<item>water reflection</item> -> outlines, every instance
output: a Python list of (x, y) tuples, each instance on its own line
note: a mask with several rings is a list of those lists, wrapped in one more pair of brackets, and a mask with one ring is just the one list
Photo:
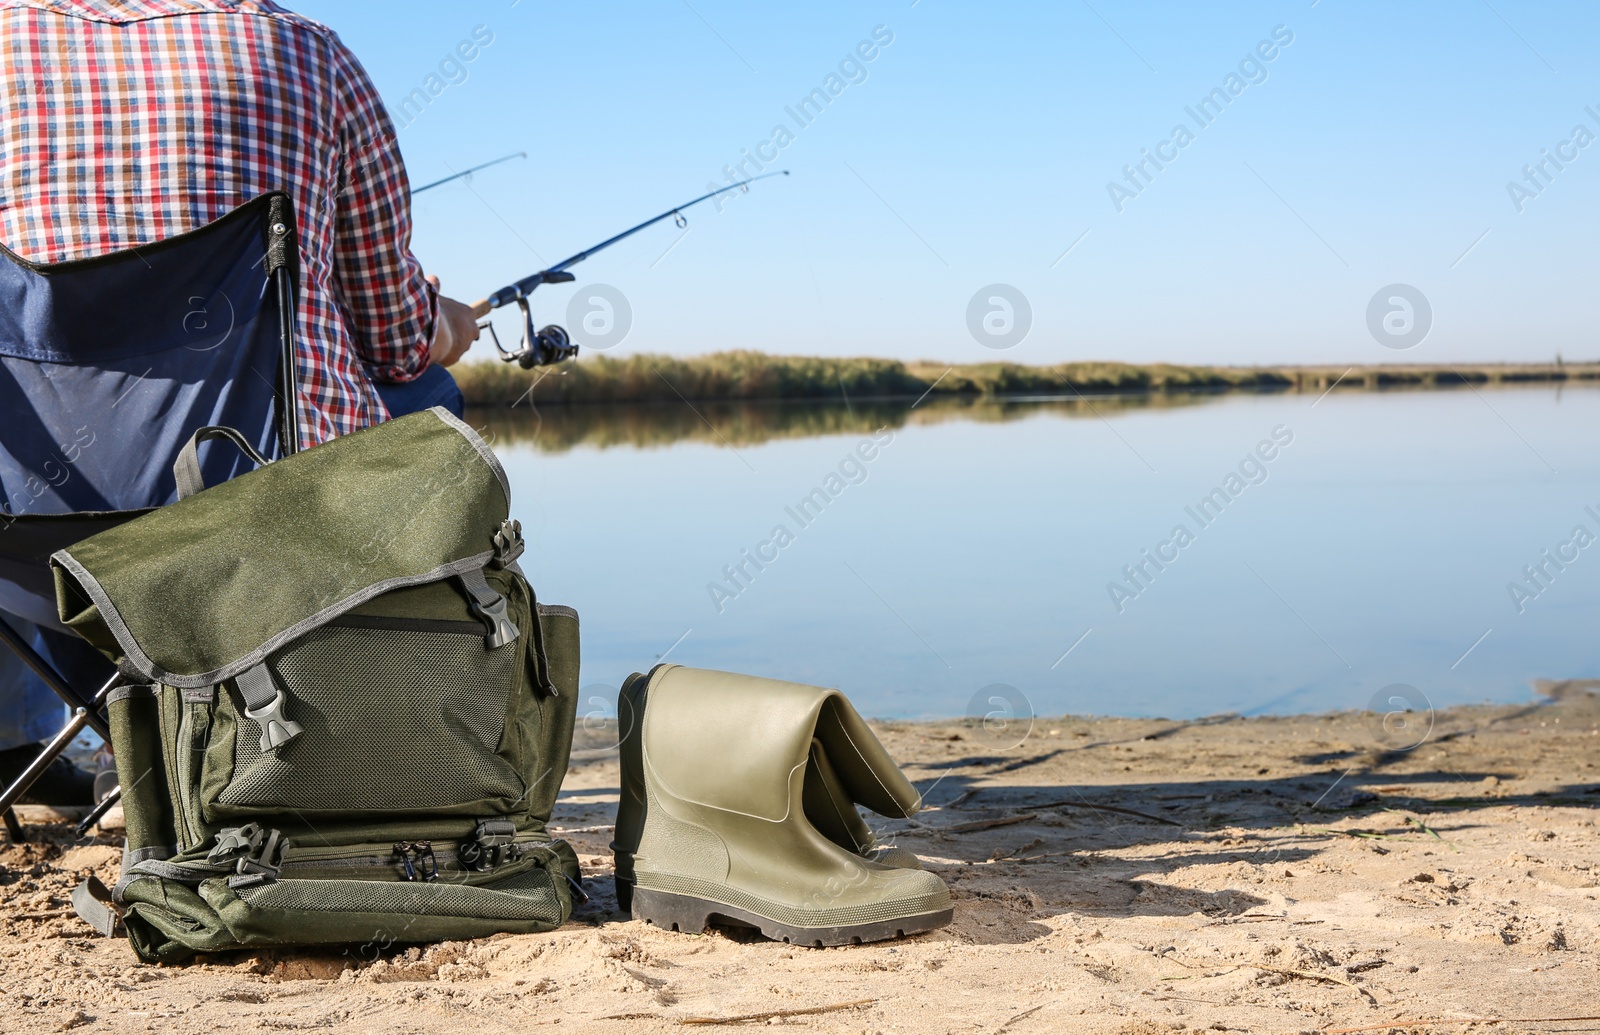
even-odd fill
[(1213, 404), (1229, 397), (1219, 392), (1102, 395), (1080, 398), (939, 399), (917, 404), (911, 399), (745, 403), (710, 402), (615, 405), (586, 404), (530, 408), (470, 408), (466, 415), (471, 425), (491, 433), (496, 444), (534, 448), (545, 453), (563, 453), (575, 448), (662, 447), (687, 442), (748, 447), (778, 440), (845, 434), (865, 434), (876, 429), (933, 426), (955, 421), (1006, 423), (1033, 418), (1100, 419), (1134, 411), (1169, 410)]
[[(1574, 543), (1580, 524), (1600, 543), (1600, 466), (1591, 447), (1600, 431), (1600, 390), (1509, 388), (1496, 390), (1158, 395), (998, 402), (852, 400), (849, 405), (574, 406), (472, 413), (494, 436), (530, 546), (521, 561), (544, 600), (575, 605), (583, 616), (583, 679), (610, 686), (662, 659), (844, 688), (870, 716), (950, 716), (992, 700), (996, 684), (1017, 689), (1033, 714), (1100, 713), (1189, 717), (1228, 711), (1286, 713), (1373, 707), (1412, 687), (1433, 707), (1481, 699), (1528, 700), (1530, 681), (1600, 677), (1600, 562)], [(1527, 569), (1542, 564), (1555, 554), (1533, 595)]]

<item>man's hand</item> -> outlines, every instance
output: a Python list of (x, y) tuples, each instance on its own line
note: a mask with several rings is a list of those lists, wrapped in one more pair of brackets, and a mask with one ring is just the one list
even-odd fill
[[(480, 333), (471, 306), (440, 294), (438, 298), (438, 315), (436, 331), (431, 351), (431, 362), (442, 367), (449, 367), (465, 355)], [(441, 284), (436, 276), (430, 275), (426, 278), (437, 290)]]

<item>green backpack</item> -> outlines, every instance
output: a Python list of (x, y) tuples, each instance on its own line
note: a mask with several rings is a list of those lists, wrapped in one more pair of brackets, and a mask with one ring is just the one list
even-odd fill
[(550, 930), (564, 923), (580, 890), (575, 852), (545, 831), (569, 758), (578, 692), (579, 630), (575, 611), (539, 604), (515, 561), (523, 549), (503, 469), (486, 444), (466, 425), (439, 407), (340, 438), (200, 492), (196, 450), (202, 438), (235, 437), (224, 428), (200, 431), (177, 462), (180, 499), (53, 556), (60, 617), (137, 680), (112, 692), (107, 703), (128, 831), (122, 878), (109, 895), (78, 889), (79, 912), (108, 935), (119, 917), (141, 959), (157, 962), (246, 947), (352, 944), (380, 951), (393, 944)]

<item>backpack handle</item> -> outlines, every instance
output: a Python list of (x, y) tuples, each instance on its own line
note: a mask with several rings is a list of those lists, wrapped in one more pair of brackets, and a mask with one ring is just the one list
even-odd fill
[(177, 487), (177, 497), (180, 501), (206, 489), (198, 458), (198, 447), (203, 442), (218, 439), (226, 439), (235, 445), (259, 467), (265, 466), (269, 463), (238, 430), (224, 426), (207, 426), (196, 430), (180, 453), (173, 466), (173, 472)]

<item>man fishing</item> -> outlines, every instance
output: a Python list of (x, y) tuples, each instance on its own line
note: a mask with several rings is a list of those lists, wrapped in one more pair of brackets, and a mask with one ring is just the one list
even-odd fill
[[(267, 0), (0, 0), (0, 242), (25, 259), (42, 264), (85, 258), (162, 240), (203, 225), (266, 191), (285, 190), (294, 200), (301, 252), (296, 401), (303, 448), (433, 404), (461, 410), (461, 394), (447, 371), (479, 336), (471, 307), (444, 296), (410, 251), (409, 185), (391, 121), (364, 68), (333, 31)], [(39, 732), (58, 723), (62, 705), (7, 652), (0, 652), (0, 784), (8, 783), (38, 751)], [(85, 644), (64, 635), (37, 629), (34, 643), (69, 674), (105, 664)], [(88, 800), (88, 776), (62, 763), (35, 787), (34, 798), (59, 805)]]

